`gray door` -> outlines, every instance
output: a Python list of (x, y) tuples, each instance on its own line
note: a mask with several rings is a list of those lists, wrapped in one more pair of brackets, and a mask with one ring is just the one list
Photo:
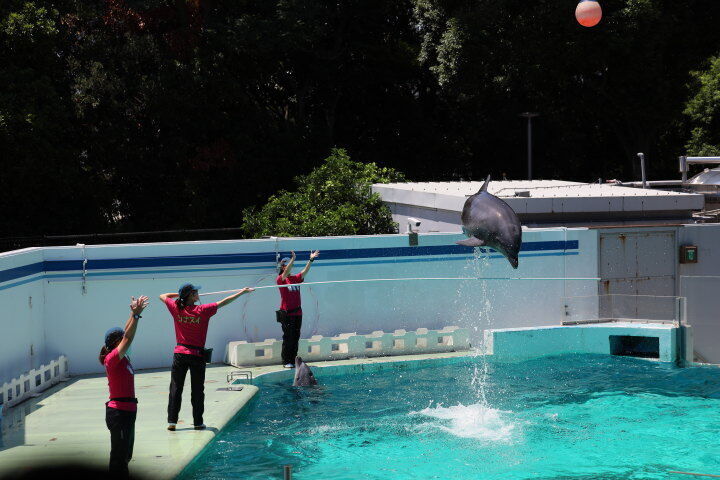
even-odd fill
[[(601, 281), (599, 285), (599, 295), (625, 295), (640, 296), (634, 299), (617, 297), (601, 297), (601, 310), (613, 310), (618, 315), (626, 315), (630, 318), (657, 320), (673, 319), (674, 303), (672, 299), (651, 299), (646, 296), (666, 296), (670, 297), (675, 295), (676, 245), (674, 230), (650, 231), (608, 232), (600, 233), (599, 246), (600, 253), (599, 262), (599, 270)], [(602, 303), (613, 301), (612, 308)]]

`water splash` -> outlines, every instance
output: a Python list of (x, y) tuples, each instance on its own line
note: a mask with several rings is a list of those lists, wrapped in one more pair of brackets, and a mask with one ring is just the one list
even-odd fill
[[(471, 330), (471, 342), (476, 348), (476, 353), (480, 355), (484, 354), (485, 350), (482, 337), (485, 329), (490, 327), (492, 310), (491, 293), (488, 282), (479, 280), (469, 280), (458, 284), (455, 300), (455, 311), (459, 316), (458, 322)], [(473, 256), (464, 264), (463, 275), (469, 278), (481, 278), (490, 267), (490, 258), (487, 250), (483, 251), (477, 248), (473, 252)]]
[[(485, 344), (484, 332), (492, 327), (493, 310), (492, 291), (487, 281), (478, 280), (464, 283), (458, 287), (456, 306), (456, 310), (460, 315), (460, 324), (469, 328), (471, 332), (471, 342), (474, 347), (474, 354), (481, 360), (474, 365), (470, 380), (472, 388), (475, 393), (477, 402), (482, 406), (489, 409), (486, 392), (490, 370), (486, 357), (489, 353), (489, 345)], [(490, 267), (490, 255), (488, 249), (483, 250), (476, 248), (473, 252), (473, 257), (466, 262), (464, 269), (465, 276), (481, 279)]]
[(461, 404), (449, 407), (438, 405), (434, 407), (429, 407), (417, 412), (411, 412), (411, 415), (420, 415), (440, 420), (440, 422), (426, 425), (431, 428), (437, 428), (458, 437), (476, 439), (491, 442), (501, 442), (510, 443), (517, 435), (516, 426), (507, 418), (512, 412), (495, 409), (480, 403), (466, 406)]

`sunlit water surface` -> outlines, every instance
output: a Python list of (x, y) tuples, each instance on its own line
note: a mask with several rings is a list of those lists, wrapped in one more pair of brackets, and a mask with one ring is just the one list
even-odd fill
[(655, 362), (617, 357), (583, 355), (554, 357), (514, 364), (492, 364), (476, 358), (414, 370), (400, 368), (376, 373), (323, 376), (320, 368), (315, 371), (323, 386), (297, 389), (287, 381), (264, 384), (254, 403), (226, 428), (184, 477), (195, 479), (245, 478), (252, 479), (282, 478), (282, 466), (291, 463), (295, 480), (394, 479), (662, 479), (682, 477), (667, 474), (672, 470), (720, 474), (720, 370), (713, 367), (676, 368)]

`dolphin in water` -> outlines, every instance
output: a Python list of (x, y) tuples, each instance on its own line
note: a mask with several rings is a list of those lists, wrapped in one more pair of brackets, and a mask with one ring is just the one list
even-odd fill
[(317, 385), (318, 383), (313, 374), (309, 366), (303, 362), (302, 358), (296, 355), (295, 362), (295, 373), (294, 377), (293, 386), (308, 386)]
[(518, 255), (521, 245), (522, 230), (520, 221), (516, 213), (506, 202), (487, 192), (487, 188), (490, 181), (490, 175), (488, 175), (480, 190), (466, 200), (461, 216), (463, 231), (469, 238), (455, 243), (465, 246), (478, 247), (482, 246), (492, 248), (505, 256), (513, 268), (518, 268)]

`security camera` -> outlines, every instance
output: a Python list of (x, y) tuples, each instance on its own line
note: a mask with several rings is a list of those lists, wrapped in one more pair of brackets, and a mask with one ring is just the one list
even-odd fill
[(414, 232), (413, 231), (413, 227), (420, 227), (421, 223), (423, 223), (419, 219), (412, 217), (408, 217), (408, 233)]

